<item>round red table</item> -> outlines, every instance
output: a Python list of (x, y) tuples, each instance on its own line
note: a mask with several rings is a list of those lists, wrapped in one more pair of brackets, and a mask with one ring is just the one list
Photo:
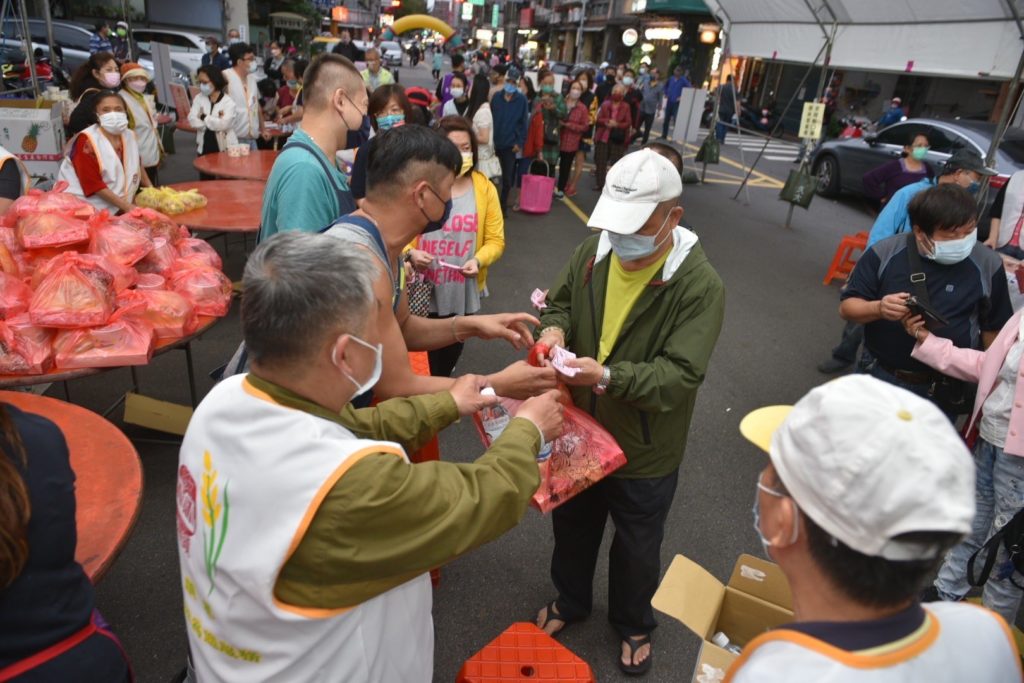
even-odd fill
[(207, 198), (207, 206), (195, 210), (172, 216), (173, 220), (192, 229), (221, 232), (257, 232), (260, 224), (265, 182), (256, 180), (211, 180), (178, 183), (168, 186), (181, 191), (196, 189)]
[(69, 450), (71, 467), (75, 473), (76, 523), (78, 536), (76, 558), (94, 582), (101, 578), (123, 547), (138, 517), (143, 489), (143, 476), (138, 454), (129, 439), (111, 423), (99, 415), (84, 408), (55, 399), (24, 392), (0, 391), (0, 401), (11, 404), (25, 411), (41, 415), (53, 421), (63, 431)]
[(198, 171), (218, 178), (265, 181), (269, 177), (273, 164), (280, 152), (276, 150), (253, 150), (247, 156), (233, 157), (226, 152), (213, 153), (196, 157), (193, 164)]

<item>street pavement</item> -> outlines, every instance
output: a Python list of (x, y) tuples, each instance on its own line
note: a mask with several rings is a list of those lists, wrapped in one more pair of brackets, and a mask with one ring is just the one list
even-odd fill
[[(748, 411), (766, 404), (791, 403), (825, 379), (814, 368), (839, 338), (838, 287), (820, 284), (841, 235), (869, 228), (872, 219), (855, 201), (834, 201), (816, 197), (808, 210), (796, 209), (791, 226), (785, 227), (787, 205), (776, 196), (793, 164), (770, 158), (759, 168), (747, 193), (732, 199), (743, 173), (738, 150), (726, 142), (721, 164), (708, 167), (707, 184), (684, 187), (685, 222), (692, 226), (726, 285), (727, 309), (724, 328), (699, 397), (663, 547), (663, 568), (676, 553), (684, 553), (725, 582), (739, 553), (762, 553), (750, 517), (757, 475), (766, 457), (740, 437), (737, 424)], [(145, 494), (139, 522), (118, 560), (97, 586), (98, 607), (121, 636), (140, 682), (166, 682), (185, 664), (186, 641), (175, 535), (175, 482), (177, 442), (157, 433), (122, 423), (118, 412), (115, 419), (137, 445), (145, 472)], [(512, 532), (444, 567), (434, 597), (435, 681), (453, 681), (462, 663), (514, 621), (532, 619), (539, 608), (554, 596), (548, 573), (552, 544), (549, 518), (531, 509)], [(587, 174), (575, 199), (558, 202), (543, 216), (511, 215), (505, 225), (506, 252), (491, 269), (484, 312), (530, 310), (530, 291), (548, 287), (577, 244), (590, 234), (583, 220), (597, 201)], [(607, 543), (595, 576), (595, 610), (589, 620), (570, 626), (559, 639), (591, 665), (600, 681), (626, 680), (615, 665), (620, 645), (607, 621)], [(689, 680), (700, 640), (664, 614), (654, 637), (654, 666), (646, 681)], [(193, 346), (201, 393), (213, 386), (206, 374), (227, 360), (240, 340), (237, 303), (228, 316)], [(143, 392), (156, 398), (188, 403), (184, 354), (170, 352), (139, 371)], [(96, 411), (106, 408), (130, 385), (127, 370), (117, 370), (73, 383), (72, 400)], [(524, 356), (503, 343), (470, 340), (455, 374), (492, 372)], [(442, 433), (442, 459), (469, 463), (484, 451), (470, 420), (464, 420)], [(177, 151), (160, 172), (165, 182), (193, 180), (194, 137), (176, 134)], [(238, 280), (246, 254), (241, 238), (210, 241), (224, 255), (226, 272)], [(432, 85), (426, 66), (400, 69), (403, 85)], [(696, 144), (685, 147), (690, 167)], [(49, 394), (64, 397), (56, 386)]]

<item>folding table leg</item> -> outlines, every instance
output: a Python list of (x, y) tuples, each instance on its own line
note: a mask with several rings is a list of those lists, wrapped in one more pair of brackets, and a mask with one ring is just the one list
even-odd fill
[(184, 346), (184, 350), (186, 355), (188, 380), (189, 384), (191, 403), (193, 409), (197, 407), (198, 403), (195, 381), (193, 360), (191, 348), (191, 341)]

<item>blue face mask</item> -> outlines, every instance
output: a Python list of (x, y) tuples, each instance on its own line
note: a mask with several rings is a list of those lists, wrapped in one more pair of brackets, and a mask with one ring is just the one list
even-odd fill
[[(445, 204), (445, 208), (442, 216), (437, 220), (431, 220), (421, 206), (420, 210), (428, 221), (421, 234), (443, 229), (449, 218), (453, 207), (453, 202), (450, 198)], [(439, 201), (443, 201), (433, 188), (428, 185), (428, 189)]]
[(405, 120), (404, 114), (392, 114), (392, 115), (377, 116), (378, 130), (382, 132), (404, 124)]
[(610, 232), (607, 233), (613, 251), (622, 262), (639, 260), (647, 257), (656, 252), (671, 236), (671, 232), (663, 239), (658, 241), (658, 237), (664, 228), (670, 216), (666, 216), (656, 235), (622, 235)]
[(504, 92), (509, 95), (513, 95), (518, 91), (518, 87), (513, 83), (506, 83), (503, 87)]
[(977, 194), (980, 190), (981, 184), (979, 181), (972, 181), (970, 185), (966, 189), (973, 195)]

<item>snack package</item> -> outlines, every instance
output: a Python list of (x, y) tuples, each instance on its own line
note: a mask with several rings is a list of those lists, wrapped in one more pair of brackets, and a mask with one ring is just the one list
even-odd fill
[(183, 296), (177, 292), (162, 290), (137, 290), (124, 291), (118, 298), (118, 306), (131, 309), (127, 316), (141, 320), (152, 327), (155, 338), (181, 338), (193, 333), (198, 327), (198, 317), (192, 304)]
[(204, 267), (190, 267), (174, 273), (170, 279), (172, 289), (182, 295), (192, 303), (198, 315), (221, 317), (227, 314), (230, 304), (233, 289), (231, 281), (220, 271), (212, 268)]
[(0, 319), (8, 319), (26, 312), (32, 296), (32, 290), (17, 277), (0, 271)]
[(103, 325), (109, 320), (114, 309), (115, 298), (114, 277), (108, 270), (81, 255), (66, 252), (51, 262), (46, 274), (38, 283), (29, 304), (29, 314), (33, 324), (46, 327), (73, 328)]
[(151, 359), (153, 347), (153, 330), (146, 323), (131, 315), (134, 309), (122, 309), (113, 315), (108, 324), (99, 327), (58, 332), (53, 344), (56, 367), (63, 369), (102, 367), (118, 367), (130, 365), (144, 365)]
[[(625, 454), (612, 436), (586, 412), (569, 404), (565, 409), (563, 434), (553, 442), (551, 455), (541, 468), (542, 480), (540, 486), (531, 499), (531, 503), (543, 513), (547, 513), (620, 468), (626, 464)], [(501, 397), (501, 403), (513, 417), (523, 402)], [(473, 418), (485, 447), (491, 445), (478, 412)]]
[(181, 258), (187, 258), (198, 257), (210, 267), (218, 270), (222, 270), (222, 259), (215, 249), (206, 241), (198, 238), (187, 238), (180, 241), (176, 246), (178, 254)]
[(23, 314), (0, 322), (0, 374), (17, 375), (38, 375), (46, 372), (53, 366), (52, 331), (32, 324), (27, 314)]
[(95, 208), (85, 200), (65, 192), (69, 184), (65, 181), (58, 181), (50, 191), (45, 191), (38, 189), (31, 189), (11, 205), (8, 215), (19, 218), (38, 213), (49, 213), (54, 212), (66, 214), (82, 220), (88, 220), (95, 212)]
[(143, 189), (135, 196), (135, 202), (138, 206), (157, 210), (168, 215), (175, 215), (206, 206), (206, 198), (195, 189), (184, 191), (179, 191), (169, 187), (152, 187)]
[(122, 224), (110, 221), (107, 212), (101, 211), (89, 223), (92, 233), (89, 246), (89, 251), (94, 254), (102, 255), (124, 266), (132, 266), (143, 258), (153, 250), (155, 244), (147, 235)]
[(188, 230), (176, 223), (166, 215), (150, 208), (136, 208), (121, 217), (140, 221), (148, 225), (151, 238), (163, 237), (173, 244), (189, 236)]
[(172, 244), (166, 238), (159, 237), (152, 239), (153, 249), (141, 260), (135, 266), (139, 273), (152, 273), (167, 277), (178, 258), (177, 252)]
[(56, 212), (43, 213), (39, 212), (17, 218), (16, 233), (20, 244), (27, 249), (36, 249), (50, 247), (58, 247), (83, 242), (89, 240), (89, 228), (86, 222), (66, 213)]

